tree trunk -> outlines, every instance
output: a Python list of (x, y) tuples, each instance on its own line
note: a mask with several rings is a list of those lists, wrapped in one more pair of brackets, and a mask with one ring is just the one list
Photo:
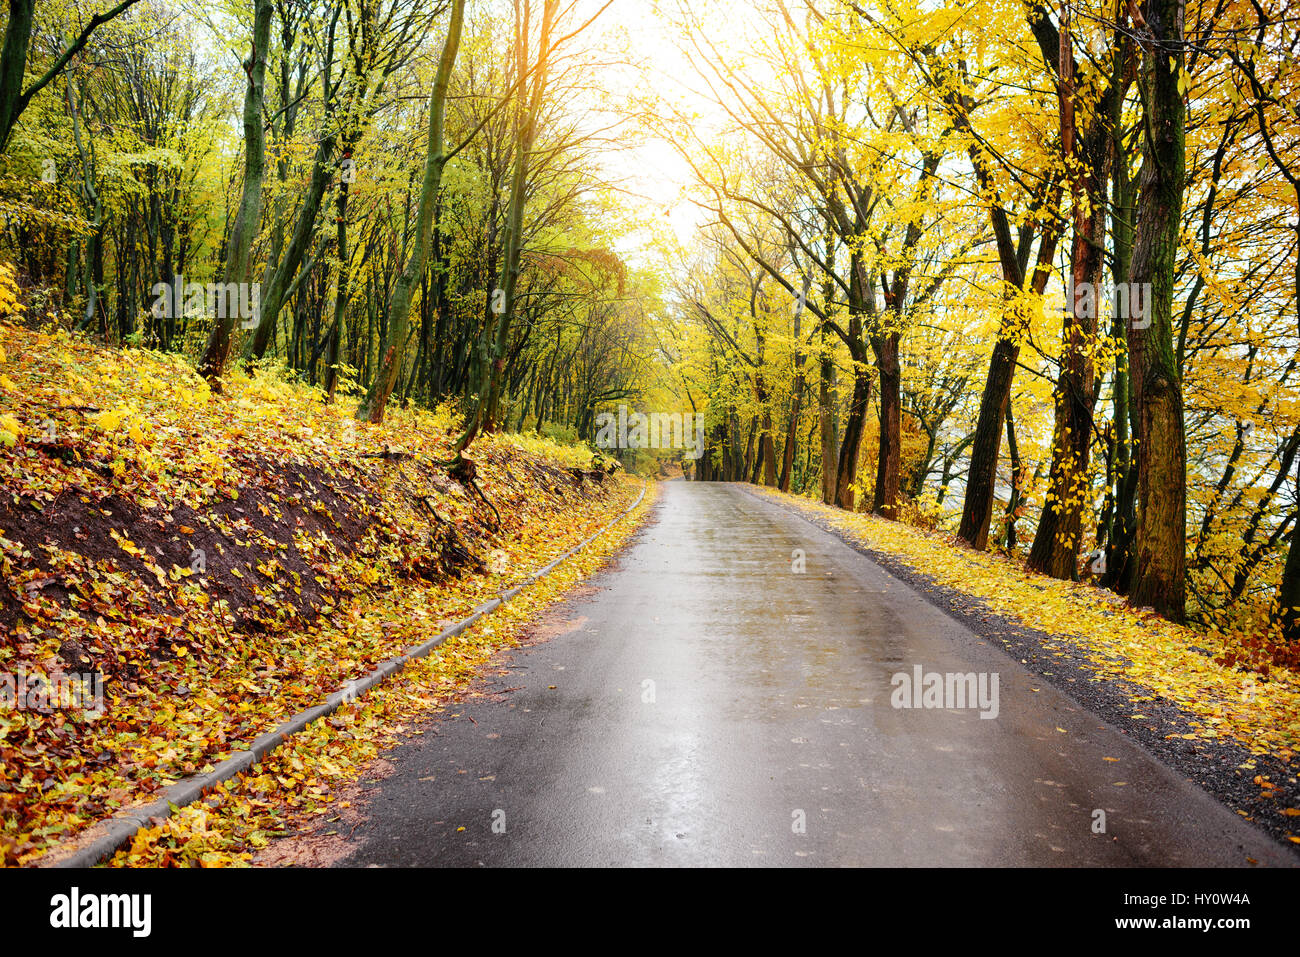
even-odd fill
[(1185, 109), (1179, 83), (1184, 61), (1182, 0), (1147, 0), (1143, 7), (1153, 50), (1144, 56), (1142, 81), (1145, 118), (1144, 161), (1138, 196), (1137, 233), (1130, 276), (1130, 290), (1150, 287), (1152, 292), (1142, 321), (1129, 320), (1128, 337), (1137, 416), (1138, 510), (1134, 578), (1129, 600), (1138, 607), (1148, 606), (1178, 622), (1185, 617), (1186, 453), (1181, 385), (1173, 349), (1172, 304), (1184, 186)]
[[(1055, 418), (1049, 486), (1026, 567), (1059, 579), (1077, 579), (1083, 512), (1089, 496), (1088, 477), (1096, 383), (1092, 358), (1098, 327), (1100, 291), (1105, 268), (1106, 200), (1113, 149), (1109, 109), (1077, 110), (1070, 18), (1062, 17), (1059, 35), (1058, 84), (1062, 149), (1069, 170), (1077, 170), (1071, 178), (1073, 236), (1070, 279), (1063, 322), (1061, 368), (1054, 394)], [(1080, 136), (1076, 124), (1077, 113), (1089, 117)], [(1103, 107), (1116, 95), (1114, 85), (1103, 96)]]
[[(1043, 225), (1034, 270), (1027, 278), (1012, 248), (1006, 212), (995, 206), (990, 214), (997, 234), (1006, 297), (997, 340), (991, 357), (975, 432), (972, 438), (971, 462), (967, 474), (967, 485), (958, 537), (980, 551), (986, 548), (995, 496), (997, 470), (1004, 419), (1022, 339), (1028, 328), (1030, 303), (1022, 302), (1020, 298), (1040, 301), (1050, 273), (1050, 263), (1054, 257), (1059, 231), (1050, 223)], [(1060, 197), (1057, 191), (1048, 208), (1055, 209)]]
[(35, 0), (9, 0), (9, 13), (3, 45), (3, 57), (0, 61), (0, 151), (6, 145), (9, 134), (21, 111), (22, 101), (22, 87), (25, 79), (26, 63), (33, 27)]
[(255, 360), (263, 357), (274, 333), (279, 312), (314, 266), (315, 257), (302, 264), (312, 238), (321, 203), (331, 178), (332, 158), (336, 137), (333, 132), (323, 137), (318, 145), (307, 193), (288, 246), (273, 272), (268, 286), (263, 295), (258, 323), (245, 348), (245, 358)]
[(838, 428), (836, 420), (836, 406), (838, 402), (837, 376), (827, 330), (823, 327), (821, 338), (821, 352), (819, 364), (819, 423), (820, 431), (822, 500), (826, 504), (834, 504), (839, 451), (838, 442)]
[(972, 446), (962, 518), (957, 536), (978, 550), (986, 549), (995, 495), (996, 474), (1005, 414), (1020, 348), (1014, 328), (1015, 322), (1005, 318), (991, 357)]
[[(475, 409), (467, 428), (455, 445), (457, 461), (479, 431), (493, 428), (501, 392), (504, 360), (516, 307), (515, 294), (519, 274), (526, 187), (527, 166), (536, 136), (550, 53), (551, 33), (560, 0), (545, 0), (536, 63), (532, 74), (529, 104), (521, 110), (517, 120), (518, 138), (508, 211), (504, 258), (499, 286), (493, 292), (494, 305), (482, 339), (482, 380)], [(521, 79), (528, 75), (526, 37), (521, 28), (517, 51), (517, 75)], [(499, 316), (495, 306), (498, 293), (502, 302)]]
[(97, 27), (120, 15), (138, 0), (124, 0), (108, 11), (94, 14), (85, 27), (74, 37), (49, 69), (24, 90), (27, 60), (33, 29), (35, 0), (9, 0), (9, 12), (0, 60), (0, 153), (4, 150), (16, 122), (36, 94), (53, 80), (71, 60), (73, 56), (82, 50)]
[(762, 433), (760, 443), (760, 453), (762, 461), (762, 477), (763, 485), (770, 487), (775, 487), (777, 483), (774, 439), (773, 430), (773, 422), (770, 410), (765, 409), (762, 418)]
[(734, 406), (729, 410), (728, 419), (728, 429), (725, 468), (725, 481), (732, 482), (741, 480), (744, 473), (745, 462), (741, 457), (740, 442), (740, 424), (737, 411)]
[[(228, 290), (230, 283), (249, 283), (251, 274), (251, 246), (259, 228), (262, 208), (262, 186), (265, 173), (265, 136), (263, 124), (264, 83), (273, 6), (271, 0), (255, 0), (253, 38), (249, 57), (244, 65), (248, 79), (243, 110), (243, 121), (245, 144), (244, 184), (240, 203), (227, 245), (223, 281)], [(229, 351), (237, 309), (226, 308), (214, 321), (198, 370), (218, 391)]]
[(798, 370), (795, 377), (792, 393), (789, 425), (783, 449), (781, 470), (777, 485), (782, 492), (789, 492), (798, 435), (798, 425), (801, 412), (801, 400), (804, 383), (802, 368), (802, 355), (796, 361)]
[(1105, 238), (1104, 171), (1094, 165), (1088, 176), (1088, 187), (1076, 202), (1071, 277), (1063, 323), (1063, 351), (1060, 374), (1054, 394), (1055, 420), (1048, 490), (1026, 567), (1059, 579), (1071, 580), (1077, 577), (1083, 513), (1089, 497), (1088, 476), (1096, 382), (1092, 355), (1095, 345), (1099, 304), (1095, 294), (1101, 288), (1105, 264), (1103, 256)]
[(787, 432), (782, 454), (782, 462), (778, 484), (779, 490), (789, 493), (794, 456), (796, 451), (802, 396), (805, 387), (804, 366), (805, 355), (802, 347), (801, 328), (801, 320), (803, 307), (810, 287), (811, 277), (805, 279), (802, 296), (796, 301), (793, 320), (794, 366), (794, 378), (792, 388), (790, 414)]
[(340, 183), (337, 199), (336, 251), (339, 261), (339, 265), (336, 277), (336, 290), (333, 316), (326, 362), (327, 367), (326, 380), (327, 403), (332, 404), (335, 400), (339, 374), (339, 361), (344, 320), (349, 295), (350, 269), (350, 256), (347, 231), (347, 209), (349, 194), (349, 182)]
[(856, 481), (861, 445), (864, 434), (871, 390), (872, 373), (864, 354), (854, 356), (854, 383), (852, 397), (845, 422), (844, 434), (840, 450), (835, 483), (835, 505), (850, 511), (855, 508), (855, 493), (853, 486)]
[(872, 509), (874, 513), (892, 520), (897, 518), (900, 481), (901, 443), (901, 372), (899, 362), (899, 332), (893, 332), (873, 340), (880, 383), (880, 436), (878, 461)]
[(756, 485), (759, 468), (762, 462), (754, 454), (755, 440), (758, 428), (759, 418), (755, 415), (751, 420), (745, 449), (744, 462), (741, 479)]
[(382, 423), (388, 399), (394, 387), (401, 366), (408, 333), (410, 305), (415, 287), (424, 270), (436, 198), (446, 160), (444, 137), (444, 121), (447, 92), (461, 37), (465, 0), (452, 0), (448, 29), (430, 98), (428, 144), (416, 225), (414, 245), (390, 296), (388, 309), (389, 331), (387, 345), (365, 399), (358, 409), (357, 418), (377, 424)]
[[(92, 154), (88, 156), (81, 137), (79, 119), (79, 108), (73, 96), (73, 77), (69, 76), (65, 91), (71, 119), (74, 138), (83, 172), (83, 188), (86, 199), (93, 210), (92, 231), (88, 239), (88, 254), (85, 260), (83, 276), (87, 299), (82, 319), (77, 325), (77, 330), (90, 329), (93, 325), (97, 312), (98, 289), (94, 274), (94, 265), (97, 252), (102, 245), (103, 223), (103, 208), (102, 201), (94, 184), (95, 171), (93, 161), (93, 140), (91, 144)], [(78, 95), (84, 99), (84, 88)]]
[[(1290, 642), (1300, 642), (1300, 546), (1300, 533), (1293, 529), (1277, 597), (1277, 619), (1281, 626), (1284, 639)], [(1300, 252), (1298, 252), (1294, 273), (1294, 290), (1297, 327), (1300, 330)], [(1296, 189), (1297, 241), (1300, 242), (1300, 186)], [(1300, 465), (1298, 465), (1296, 478), (1298, 498), (1300, 498)]]
[[(1126, 594), (1131, 587), (1132, 573), (1131, 552), (1136, 529), (1137, 472), (1135, 465), (1131, 437), (1135, 429), (1132, 399), (1132, 388), (1127, 347), (1127, 320), (1117, 306), (1113, 310), (1112, 335), (1125, 346), (1116, 353), (1115, 365), (1112, 420), (1115, 452), (1111, 480), (1114, 490), (1114, 507), (1111, 527), (1108, 531), (1106, 552), (1107, 564), (1101, 585)], [(1112, 191), (1112, 240), (1114, 251), (1112, 276), (1116, 284), (1127, 281), (1132, 259), (1134, 224), (1134, 189), (1126, 167), (1117, 149), (1114, 167), (1114, 187)]]
[[(1300, 534), (1293, 528), (1287, 556), (1277, 596), (1277, 620), (1281, 626), (1283, 638), (1289, 642), (1300, 642)], [(1300, 493), (1300, 466), (1297, 466), (1297, 493)]]
[(1005, 547), (1008, 553), (1013, 552), (1017, 545), (1016, 527), (1023, 486), (1023, 464), (1020, 456), (1014, 423), (1013, 404), (1009, 399), (1006, 414), (1006, 434), (1011, 475), (1011, 487), (1006, 512)]

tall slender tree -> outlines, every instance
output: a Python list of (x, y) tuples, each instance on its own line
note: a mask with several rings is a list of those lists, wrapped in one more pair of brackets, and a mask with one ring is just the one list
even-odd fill
[[(252, 243), (259, 229), (263, 202), (262, 189), (266, 169), (264, 116), (265, 80), (272, 17), (274, 6), (272, 0), (254, 0), (253, 32), (249, 55), (243, 65), (247, 80), (243, 110), (243, 124), (245, 157), (243, 186), (240, 203), (226, 246), (223, 282), (229, 290), (230, 284), (250, 283), (252, 271)], [(197, 370), (218, 390), (230, 348), (237, 309), (226, 308), (215, 319)]]
[(499, 281), (491, 296), (488, 319), (478, 346), (477, 361), (477, 398), (465, 429), (456, 442), (454, 461), (458, 466), (463, 460), (463, 452), (481, 431), (493, 427), (501, 392), (505, 357), (511, 323), (517, 308), (515, 298), (519, 275), (529, 158), (537, 135), (542, 101), (546, 87), (549, 60), (552, 53), (552, 33), (559, 8), (559, 0), (544, 0), (540, 33), (535, 63), (529, 64), (530, 5), (527, 0), (516, 0), (516, 76), (526, 79), (526, 96), (521, 95), (516, 116), (516, 145), (507, 217), (503, 259)]
[(409, 335), (409, 316), (414, 291), (425, 269), (437, 195), (447, 159), (444, 124), (447, 93), (460, 42), (464, 16), (465, 0), (452, 0), (447, 32), (429, 101), (428, 142), (413, 245), (403, 271), (395, 283), (388, 304), (389, 339), (377, 372), (363, 401), (357, 410), (357, 418), (375, 423), (383, 422), (387, 402), (395, 386)]

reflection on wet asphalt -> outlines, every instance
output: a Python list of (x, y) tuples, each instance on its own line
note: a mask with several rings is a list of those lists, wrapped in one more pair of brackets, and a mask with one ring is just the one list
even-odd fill
[[(1002, 652), (988, 645), (867, 559), (791, 512), (725, 485), (672, 482), (663, 486), (653, 521), (588, 593), (560, 604), (546, 622), (552, 637), (509, 656), (510, 675), (491, 684), (519, 691), (465, 703), (460, 718), (428, 722), (426, 733), (386, 755), (395, 770), (371, 789), (343, 865), (892, 865), (1229, 865), (1291, 863), (1267, 838)], [(998, 674), (998, 717), (982, 720), (979, 710), (891, 707), (892, 676), (923, 672)], [(1096, 810), (1105, 811), (1106, 833), (1095, 833)]]

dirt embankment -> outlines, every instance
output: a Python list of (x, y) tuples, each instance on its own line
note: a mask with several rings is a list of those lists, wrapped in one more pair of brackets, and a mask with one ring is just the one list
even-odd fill
[(318, 390), (265, 373), (250, 378), (235, 370), (218, 396), (181, 359), (137, 350), (108, 350), (68, 335), (0, 324), (0, 673), (23, 679), (53, 685), (72, 672), (98, 674), (106, 711), (96, 719), (49, 701), (5, 701), (0, 709), (0, 845), (11, 862), (208, 763), (403, 647), (413, 623), (390, 621), (372, 637), (326, 636), (321, 624), (372, 607), (413, 584), (430, 591), (430, 618), (450, 617), (543, 564), (624, 503), (628, 486), (591, 468), (590, 454), (529, 437), (486, 436), (473, 446), (473, 480), (455, 480), (437, 462), (448, 458), (455, 422), (450, 415), (394, 409), (383, 427), (353, 421), (350, 401), (328, 406)]

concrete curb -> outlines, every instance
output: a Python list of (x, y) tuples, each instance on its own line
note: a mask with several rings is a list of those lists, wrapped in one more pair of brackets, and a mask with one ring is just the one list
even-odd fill
[[(403, 668), (408, 662), (424, 658), (449, 638), (456, 636), (546, 575), (625, 518), (643, 501), (648, 487), (647, 481), (634, 502), (605, 526), (498, 596), (476, 607), (469, 616), (453, 624), (434, 637), (383, 662), (365, 676), (351, 681), (320, 704), (296, 714), (285, 723), (255, 739), (246, 750), (234, 752), (210, 772), (183, 779), (163, 790), (157, 800), (98, 822), (108, 833), (57, 861), (39, 860), (31, 866), (50, 868), (86, 868), (101, 863), (130, 841), (139, 830), (204, 796), (210, 789), (247, 771), (290, 737), (337, 710), (343, 704), (363, 695)], [(45, 857), (58, 851), (54, 847)]]

